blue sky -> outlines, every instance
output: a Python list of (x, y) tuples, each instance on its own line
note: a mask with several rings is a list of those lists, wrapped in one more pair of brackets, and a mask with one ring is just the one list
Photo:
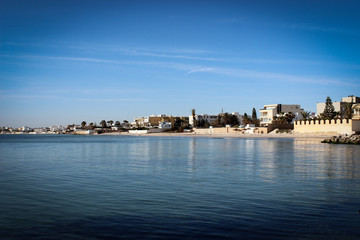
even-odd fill
[(329, 95), (335, 102), (348, 95), (360, 95), (360, 1), (168, 1), (14, 1), (0, 0), (0, 126), (45, 126), (76, 123), (83, 121), (98, 123), (102, 120), (131, 120), (135, 117), (154, 114), (189, 115), (192, 107), (199, 113), (218, 114), (222, 108), (227, 112), (251, 113), (253, 106), (258, 110), (266, 104), (299, 104), (306, 110), (316, 112), (316, 102), (323, 102)]

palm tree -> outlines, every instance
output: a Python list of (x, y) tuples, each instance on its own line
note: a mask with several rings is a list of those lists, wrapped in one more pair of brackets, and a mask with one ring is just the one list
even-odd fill
[(352, 108), (353, 104), (353, 100), (351, 103), (347, 103), (347, 102), (344, 103), (345, 105), (344, 115), (345, 119), (351, 119), (352, 117), (353, 112)]
[(304, 120), (307, 120), (310, 116), (311, 112), (309, 111), (302, 111), (301, 114)]
[(120, 124), (121, 126), (120, 121), (116, 121), (115, 124), (115, 126), (120, 126)]
[(286, 114), (285, 113), (286, 122), (290, 124), (295, 117), (295, 114), (291, 112), (290, 112)]
[(106, 122), (111, 126), (112, 126), (113, 122), (113, 120), (110, 120)]
[(81, 125), (83, 129), (86, 125), (86, 121), (83, 121), (81, 124)]
[(106, 123), (105, 119), (104, 121), (103, 119), (100, 123), (101, 127), (104, 128), (107, 126)]

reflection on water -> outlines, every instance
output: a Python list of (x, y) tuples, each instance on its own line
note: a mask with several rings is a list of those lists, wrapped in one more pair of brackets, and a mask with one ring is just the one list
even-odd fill
[(321, 144), (319, 139), (282, 139), (150, 137), (93, 136), (0, 136), (0, 239), (114, 239), (118, 238), (135, 239), (197, 239), (201, 238), (232, 239), (245, 238), (258, 239), (356, 239), (360, 234), (358, 226), (359, 220), (360, 179), (359, 146)]

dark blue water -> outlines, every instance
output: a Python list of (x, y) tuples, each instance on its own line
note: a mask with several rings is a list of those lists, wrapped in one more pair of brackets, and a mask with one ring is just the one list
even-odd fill
[(31, 136), (1, 135), (0, 140), (0, 239), (360, 239), (360, 146), (321, 144), (319, 140), (289, 139), (257, 139), (105, 136), (71, 136), (67, 135), (45, 136)]

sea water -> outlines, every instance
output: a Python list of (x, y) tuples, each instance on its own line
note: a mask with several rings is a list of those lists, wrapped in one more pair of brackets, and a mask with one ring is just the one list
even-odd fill
[(0, 239), (289, 239), (360, 239), (360, 146), (321, 144), (319, 139), (289, 138), (231, 138), (163, 137), (100, 136), (48, 135), (0, 135)]

